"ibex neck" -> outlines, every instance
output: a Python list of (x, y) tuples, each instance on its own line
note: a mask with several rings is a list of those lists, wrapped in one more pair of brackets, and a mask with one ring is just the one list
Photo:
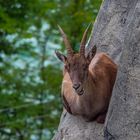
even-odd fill
[(88, 94), (93, 94), (93, 90), (94, 91), (96, 87), (95, 88), (96, 80), (94, 79), (95, 77), (89, 70), (87, 80), (85, 80), (84, 85), (85, 94), (87, 95)]
[(89, 113), (87, 112), (92, 112), (90, 111), (90, 107), (91, 109), (92, 107), (94, 112), (94, 109), (98, 96), (97, 94), (98, 92), (96, 88), (96, 81), (92, 78), (95, 76), (91, 75), (93, 74), (89, 72), (88, 75), (87, 81), (86, 79), (83, 86), (84, 90), (84, 94), (80, 96), (78, 96), (78, 102), (79, 106), (81, 106), (83, 110), (84, 108), (84, 112)]

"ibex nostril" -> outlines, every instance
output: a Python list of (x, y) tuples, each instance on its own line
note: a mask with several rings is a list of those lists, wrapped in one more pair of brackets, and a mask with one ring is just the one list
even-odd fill
[(76, 91), (80, 86), (80, 84), (73, 84), (73, 87)]

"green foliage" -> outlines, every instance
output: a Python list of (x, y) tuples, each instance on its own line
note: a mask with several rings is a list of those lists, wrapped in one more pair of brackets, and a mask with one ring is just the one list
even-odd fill
[(62, 109), (61, 96), (60, 98), (62, 76), (61, 63), (56, 58), (54, 54), (54, 49), (58, 48), (63, 51), (64, 49), (63, 43), (57, 28), (58, 23), (68, 35), (75, 50), (79, 45), (80, 40), (83, 32), (89, 23), (94, 22), (96, 16), (102, 0), (73, 0), (69, 1), (63, 0), (7, 0), (0, 0), (0, 86), (0, 140), (50, 140), (57, 128), (59, 121)]

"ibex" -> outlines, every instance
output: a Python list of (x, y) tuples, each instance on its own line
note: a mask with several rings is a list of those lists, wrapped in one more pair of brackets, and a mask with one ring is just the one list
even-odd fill
[(55, 51), (56, 55), (64, 64), (63, 78), (62, 85), (62, 97), (64, 106), (67, 111), (72, 114), (82, 116), (87, 121), (92, 121), (96, 120), (99, 123), (104, 123), (110, 100), (114, 83), (116, 78), (117, 69), (117, 65), (113, 62), (109, 56), (102, 52), (96, 54), (96, 46), (92, 47), (92, 49), (87, 53), (89, 54), (85, 55), (85, 48), (88, 30), (88, 27), (85, 31), (82, 38), (80, 46), (80, 50), (79, 53), (74, 53), (74, 52), (66, 35), (60, 26), (58, 26), (63, 38), (63, 40), (67, 50), (67, 56), (64, 55), (57, 51)]

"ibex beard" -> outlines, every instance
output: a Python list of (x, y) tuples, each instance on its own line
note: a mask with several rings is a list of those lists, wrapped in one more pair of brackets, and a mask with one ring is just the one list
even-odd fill
[(62, 90), (61, 95), (62, 93), (63, 104), (65, 108), (70, 114), (82, 116), (86, 121), (92, 121), (96, 120), (99, 123), (104, 123), (109, 104), (112, 92), (113, 87), (115, 82), (117, 71), (117, 66), (110, 57), (106, 54), (102, 52), (100, 53), (96, 53), (96, 46), (90, 46), (91, 50), (85, 56), (85, 48), (87, 36), (88, 29), (89, 27), (84, 32), (82, 40), (81, 39), (80, 49), (78, 53), (75, 53), (71, 46), (71, 45), (66, 35), (60, 26), (58, 26), (63, 38), (63, 40), (67, 50), (67, 56), (64, 55), (57, 51), (55, 52), (57, 57), (64, 63), (63, 77), (62, 86)]

